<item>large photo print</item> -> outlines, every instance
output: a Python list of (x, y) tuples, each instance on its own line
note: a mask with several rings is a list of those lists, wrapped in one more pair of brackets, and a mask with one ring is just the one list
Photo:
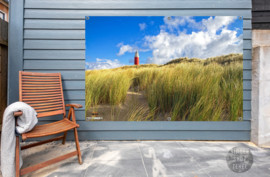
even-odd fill
[(87, 121), (241, 121), (243, 116), (243, 21), (241, 16), (123, 16), (85, 16), (85, 38), (86, 42), (85, 61), (85, 112)]

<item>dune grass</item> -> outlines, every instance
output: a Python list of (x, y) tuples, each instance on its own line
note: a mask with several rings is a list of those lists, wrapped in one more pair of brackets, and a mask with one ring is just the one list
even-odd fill
[(172, 121), (237, 121), (239, 117), (243, 117), (243, 70), (242, 55), (238, 54), (232, 54), (226, 56), (207, 59), (208, 60), (190, 59), (177, 59), (164, 65), (150, 65), (128, 66), (113, 69), (97, 70), (86, 70), (86, 109), (102, 104), (109, 104), (113, 106), (121, 104), (125, 101), (127, 91), (132, 88), (138, 86), (141, 91), (143, 91), (148, 103), (149, 108), (143, 108), (139, 106), (131, 111), (127, 119), (130, 121), (155, 120), (156, 116), (162, 114), (170, 115)]

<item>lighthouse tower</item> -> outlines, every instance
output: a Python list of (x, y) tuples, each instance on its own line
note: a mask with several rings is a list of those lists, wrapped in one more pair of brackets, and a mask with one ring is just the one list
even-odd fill
[(135, 53), (134, 61), (134, 65), (139, 65), (139, 55), (137, 50)]

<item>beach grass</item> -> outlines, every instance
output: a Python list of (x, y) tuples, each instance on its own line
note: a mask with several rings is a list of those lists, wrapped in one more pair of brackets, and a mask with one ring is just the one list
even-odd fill
[(204, 60), (195, 58), (191, 59), (185, 58), (176, 59), (169, 62), (164, 65), (156, 65), (152, 64), (148, 65), (126, 66), (112, 69), (94, 70), (86, 70), (86, 110), (94, 106), (105, 104), (109, 104), (113, 106), (118, 105), (125, 102), (126, 94), (128, 90), (134, 87), (139, 87), (139, 91), (143, 91), (148, 103), (148, 107), (144, 108), (137, 105), (136, 109), (132, 109), (129, 116), (126, 117), (127, 121), (132, 121), (155, 120), (156, 115), (169, 115), (172, 121), (237, 121), (239, 117), (243, 117), (243, 54), (230, 54), (230, 55), (214, 57)]

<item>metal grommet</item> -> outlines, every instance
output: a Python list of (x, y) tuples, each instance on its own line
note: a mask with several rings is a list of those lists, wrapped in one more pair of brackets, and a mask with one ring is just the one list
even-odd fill
[(239, 117), (238, 120), (241, 121), (244, 119), (241, 117)]
[(89, 20), (89, 17), (87, 15), (86, 20)]
[(240, 15), (239, 20), (242, 20), (242, 16), (241, 17)]
[(171, 20), (171, 17), (167, 17), (168, 20)]

